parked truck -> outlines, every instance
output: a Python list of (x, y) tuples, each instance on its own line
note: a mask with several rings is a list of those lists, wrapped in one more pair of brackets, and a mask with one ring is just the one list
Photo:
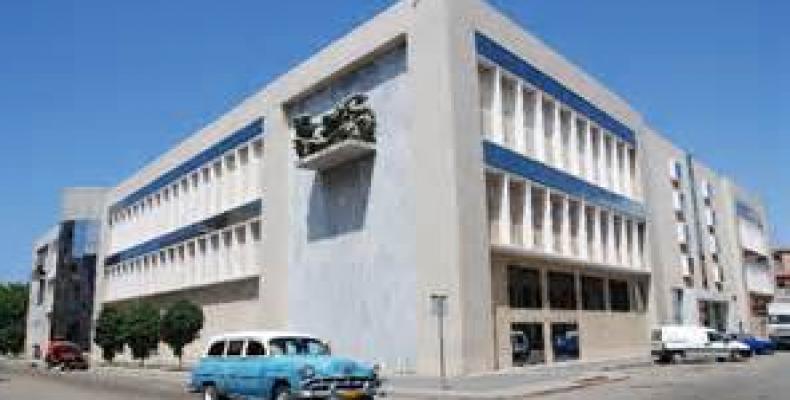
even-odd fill
[(776, 344), (777, 348), (785, 349), (790, 347), (790, 299), (779, 299), (767, 305), (768, 315), (768, 323), (767, 328), (770, 339)]

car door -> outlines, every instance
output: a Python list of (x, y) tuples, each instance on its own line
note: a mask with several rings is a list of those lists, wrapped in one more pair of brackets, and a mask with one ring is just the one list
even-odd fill
[(232, 339), (228, 341), (225, 359), (223, 369), (224, 373), (222, 390), (225, 395), (232, 396), (239, 396), (244, 394), (243, 376), (245, 372), (246, 364), (243, 355), (244, 347), (246, 340), (242, 339)]
[(712, 355), (718, 358), (719, 357), (726, 356), (728, 353), (728, 346), (724, 339), (722, 335), (717, 332), (713, 331), (708, 331), (707, 334), (708, 343), (708, 347)]
[(222, 340), (218, 340), (210, 345), (205, 356), (201, 359), (196, 368), (195, 375), (195, 384), (202, 386), (210, 382), (215, 384), (218, 390), (222, 391), (224, 368), (224, 358), (226, 345), (226, 341)]
[(265, 369), (266, 359), (266, 351), (262, 341), (255, 339), (249, 339), (246, 344), (242, 363), (244, 367), (238, 370), (237, 375), (240, 393), (245, 396), (256, 398), (268, 398), (271, 387), (273, 382), (270, 376), (267, 376)]

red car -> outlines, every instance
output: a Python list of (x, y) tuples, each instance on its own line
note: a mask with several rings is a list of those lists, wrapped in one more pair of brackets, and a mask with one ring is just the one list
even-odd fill
[(60, 368), (64, 370), (85, 369), (89, 369), (89, 364), (80, 347), (74, 343), (65, 341), (53, 341), (48, 344), (45, 360), (48, 368)]

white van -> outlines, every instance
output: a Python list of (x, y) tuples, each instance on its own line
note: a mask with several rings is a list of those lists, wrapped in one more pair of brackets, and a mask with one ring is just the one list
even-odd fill
[(729, 340), (720, 333), (708, 328), (693, 326), (663, 326), (653, 330), (651, 336), (652, 347), (651, 354), (660, 362), (667, 362), (690, 358), (713, 358), (720, 361), (727, 360), (738, 360), (751, 354), (750, 348), (741, 342)]
[(778, 348), (786, 348), (790, 347), (790, 301), (787, 299), (781, 299), (781, 301), (776, 301), (772, 303), (768, 304), (768, 323), (767, 327), (770, 339), (775, 343)]

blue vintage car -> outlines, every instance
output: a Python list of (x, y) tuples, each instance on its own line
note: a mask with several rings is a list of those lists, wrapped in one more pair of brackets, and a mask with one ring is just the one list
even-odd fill
[(192, 372), (188, 388), (191, 392), (202, 393), (205, 400), (215, 400), (227, 398), (281, 400), (290, 399), (374, 399), (381, 386), (377, 367), (340, 357), (333, 356), (327, 343), (313, 336), (288, 332), (245, 332), (218, 336), (211, 339), (202, 357)]
[(773, 354), (776, 349), (776, 344), (771, 340), (748, 334), (733, 334), (728, 336), (732, 340), (736, 340), (748, 346), (753, 354), (764, 355)]

